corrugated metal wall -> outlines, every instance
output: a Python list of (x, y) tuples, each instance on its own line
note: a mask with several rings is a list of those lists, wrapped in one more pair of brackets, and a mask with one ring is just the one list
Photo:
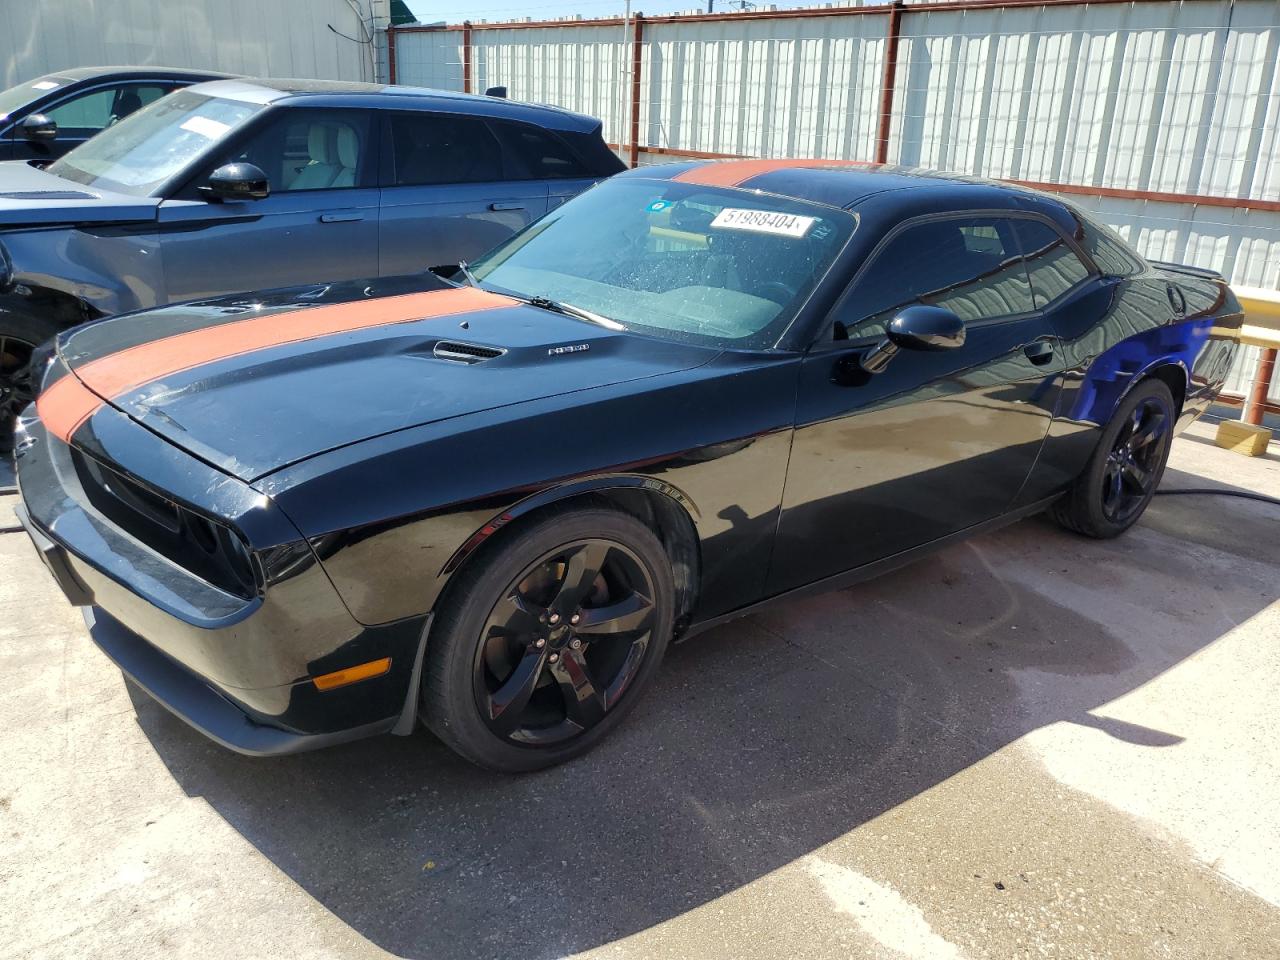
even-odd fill
[[(371, 41), (385, 20), (386, 0), (336, 0), (59, 0), (0, 1), (0, 89), (49, 72), (73, 67), (127, 64), (181, 66), (263, 76), (364, 80), (375, 80), (375, 58)], [(328, 25), (354, 39), (338, 37)]]

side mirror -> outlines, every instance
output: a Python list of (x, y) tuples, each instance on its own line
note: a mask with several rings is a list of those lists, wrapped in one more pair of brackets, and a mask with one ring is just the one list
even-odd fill
[(966, 329), (963, 321), (952, 311), (935, 306), (915, 305), (904, 308), (891, 320), (886, 329), (886, 338), (861, 358), (861, 366), (868, 373), (880, 373), (900, 349), (935, 351), (954, 349), (963, 345), (966, 337)]
[(57, 123), (45, 114), (30, 114), (19, 123), (19, 130), (23, 138), (32, 141), (51, 141), (56, 139), (58, 131)]
[(269, 196), (270, 190), (266, 174), (254, 164), (241, 162), (224, 165), (213, 171), (205, 185), (199, 187), (199, 191), (208, 198), (214, 200), (252, 200), (263, 199)]
[(493, 86), (495, 87), (490, 87), (485, 90), (485, 96), (506, 99), (508, 95), (508, 90), (506, 86)]

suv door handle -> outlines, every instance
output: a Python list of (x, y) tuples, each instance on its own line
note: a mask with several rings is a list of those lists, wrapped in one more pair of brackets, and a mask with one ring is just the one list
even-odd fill
[(521, 210), (525, 209), (525, 204), (517, 202), (493, 202), (489, 204), (490, 211), (508, 211)]
[(1030, 359), (1033, 364), (1042, 365), (1050, 361), (1054, 352), (1054, 347), (1052, 342), (1048, 340), (1038, 340), (1023, 347), (1024, 354)]
[(364, 219), (364, 214), (360, 212), (352, 211), (350, 212), (328, 213), (321, 214), (319, 218), (320, 222), (325, 223), (347, 222), (360, 221)]

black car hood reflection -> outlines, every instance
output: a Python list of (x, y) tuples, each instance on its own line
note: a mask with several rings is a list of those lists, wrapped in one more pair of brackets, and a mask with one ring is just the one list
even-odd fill
[[(241, 320), (266, 325), (306, 307), (348, 303), (363, 310), (379, 307), (377, 295), (395, 286), (384, 281), (376, 285), (336, 284), (309, 298), (307, 291), (203, 301), (100, 322), (62, 338), (60, 355), (92, 391), (154, 432), (205, 461), (248, 482), (309, 457), (387, 433), (514, 404), (675, 372), (708, 363), (718, 351), (618, 331), (504, 298), (485, 309), (376, 325), (236, 354), (163, 375), (116, 394), (105, 388), (99, 361), (163, 338), (221, 327), (232, 344)], [(444, 299), (464, 292), (443, 286), (426, 297)], [(416, 286), (435, 287), (435, 281), (418, 278)]]

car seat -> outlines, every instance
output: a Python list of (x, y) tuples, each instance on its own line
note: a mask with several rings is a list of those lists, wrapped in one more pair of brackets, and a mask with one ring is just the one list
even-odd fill
[(354, 185), (359, 143), (356, 132), (350, 126), (332, 123), (322, 123), (311, 126), (308, 132), (307, 145), (309, 160), (300, 170), (288, 187), (292, 190), (322, 189), (336, 187), (348, 187)]

